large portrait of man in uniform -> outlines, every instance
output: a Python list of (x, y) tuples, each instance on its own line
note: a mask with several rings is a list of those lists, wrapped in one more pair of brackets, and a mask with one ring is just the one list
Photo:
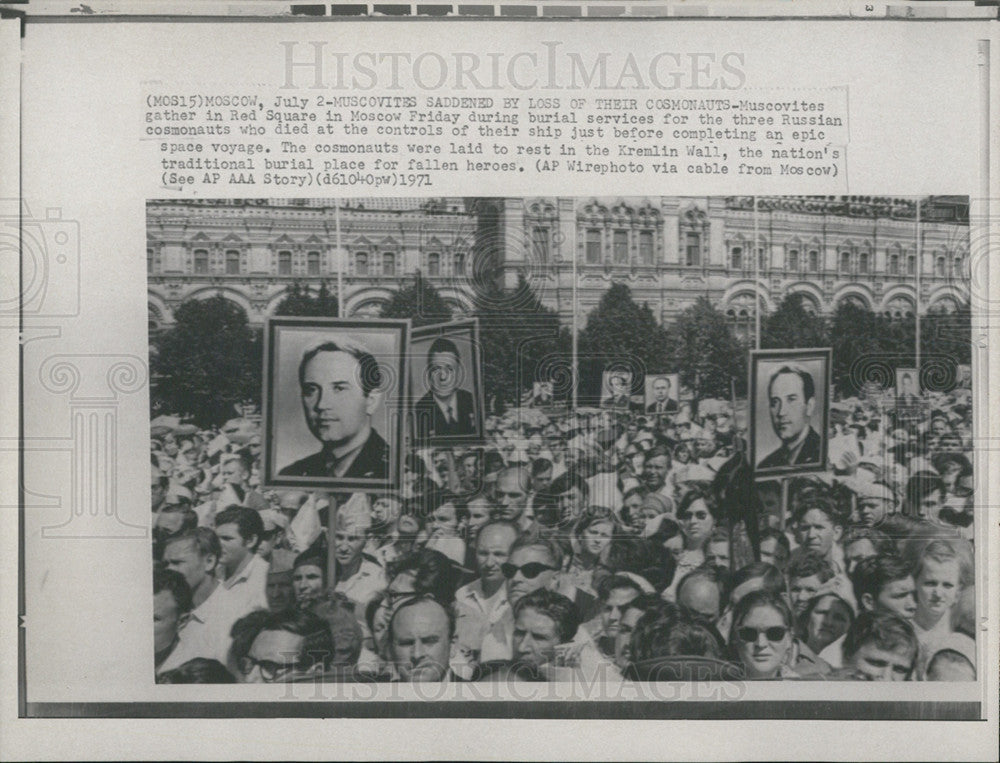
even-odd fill
[(788, 473), (825, 470), (827, 458), (827, 424), (829, 417), (830, 387), (830, 349), (782, 350), (753, 352), (751, 356), (751, 375), (750, 460), (757, 474)]
[(480, 347), (478, 339), (478, 323), (475, 319), (420, 327), (412, 330), (410, 372), (415, 440), (423, 445), (432, 442), (461, 442), (481, 439), (484, 431)]
[(393, 489), (400, 484), (402, 433), (406, 401), (402, 381), (406, 379), (410, 321), (365, 319), (359, 320), (316, 318), (270, 318), (265, 325), (263, 479), (264, 485), (306, 487), (333, 490)]

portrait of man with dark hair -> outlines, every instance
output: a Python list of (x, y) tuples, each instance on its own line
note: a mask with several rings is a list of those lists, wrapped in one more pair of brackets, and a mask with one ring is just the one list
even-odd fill
[(476, 419), (475, 400), (472, 392), (458, 386), (466, 376), (458, 346), (451, 339), (442, 336), (434, 340), (427, 354), (427, 367), (423, 377), (428, 390), (415, 405), (417, 439), (424, 440), (440, 436), (472, 435), (476, 434)]

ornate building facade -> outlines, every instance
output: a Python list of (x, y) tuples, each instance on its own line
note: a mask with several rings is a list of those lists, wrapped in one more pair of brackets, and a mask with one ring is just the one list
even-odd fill
[(147, 205), (147, 267), (150, 330), (169, 325), (178, 304), (220, 293), (242, 307), (253, 325), (271, 314), (294, 282), (342, 290), (345, 315), (377, 315), (396, 287), (419, 271), (430, 280), (459, 316), (472, 310), (475, 281), (487, 278), (513, 286), (523, 274), (544, 303), (556, 309), (568, 324), (575, 302), (582, 320), (613, 281), (628, 283), (637, 302), (645, 302), (665, 321), (705, 294), (725, 312), (744, 336), (754, 325), (755, 292), (765, 312), (773, 310), (787, 293), (802, 293), (808, 309), (827, 314), (845, 299), (900, 318), (917, 310), (953, 310), (968, 300), (968, 201), (963, 197), (932, 197), (921, 202), (918, 248), (917, 204), (912, 200), (875, 197), (770, 197), (755, 200), (751, 197), (549, 197), (543, 198), (447, 198), (321, 199), (193, 201), (150, 201)]

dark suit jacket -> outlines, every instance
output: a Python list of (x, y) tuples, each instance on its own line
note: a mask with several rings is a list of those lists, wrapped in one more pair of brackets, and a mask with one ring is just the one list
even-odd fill
[[(389, 475), (389, 448), (386, 442), (373, 428), (370, 435), (347, 470), (339, 479), (387, 479)], [(323, 449), (317, 453), (297, 461), (281, 470), (278, 476), (299, 476), (335, 478), (332, 470), (328, 470), (326, 465), (328, 460)]]
[(820, 435), (810, 426), (805, 440), (794, 462), (789, 461), (789, 454), (784, 445), (781, 446), (758, 463), (757, 469), (766, 469), (796, 465), (815, 464), (820, 463), (822, 441)]
[[(678, 404), (675, 400), (668, 398), (665, 404), (664, 413), (673, 413), (679, 410)], [(657, 402), (654, 402), (646, 407), (646, 412), (650, 414), (656, 413)]]
[(416, 419), (416, 439), (425, 440), (429, 438), (468, 435), (476, 435), (476, 411), (473, 395), (464, 389), (456, 389), (457, 421), (451, 425), (447, 422), (444, 414), (435, 401), (431, 392), (427, 392), (413, 408)]
[(632, 412), (641, 411), (641, 405), (633, 403), (629, 396), (618, 398), (610, 396), (601, 401), (600, 408), (615, 410), (623, 412)]

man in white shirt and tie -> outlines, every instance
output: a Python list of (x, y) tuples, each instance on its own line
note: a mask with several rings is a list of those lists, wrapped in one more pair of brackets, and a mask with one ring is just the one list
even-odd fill
[(653, 414), (673, 413), (677, 412), (678, 408), (677, 402), (670, 397), (671, 386), (671, 382), (669, 378), (665, 376), (661, 376), (654, 379), (652, 384), (653, 398), (653, 402), (647, 406), (646, 413)]

